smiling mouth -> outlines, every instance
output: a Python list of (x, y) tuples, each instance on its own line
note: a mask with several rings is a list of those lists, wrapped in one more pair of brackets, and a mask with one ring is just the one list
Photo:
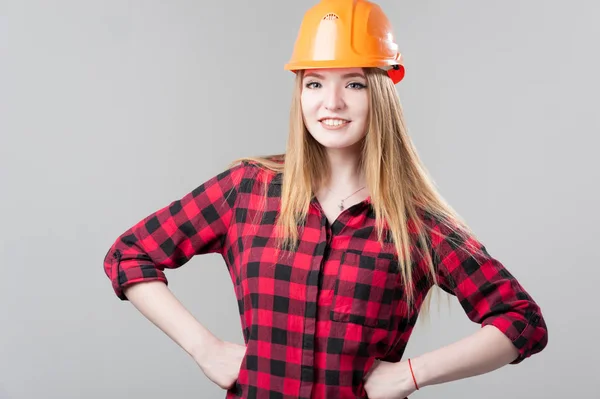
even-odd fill
[(344, 126), (350, 123), (350, 121), (349, 120), (339, 119), (335, 118), (337, 119), (323, 118), (325, 119), (320, 119), (319, 121), (324, 127), (329, 128), (339, 128)]

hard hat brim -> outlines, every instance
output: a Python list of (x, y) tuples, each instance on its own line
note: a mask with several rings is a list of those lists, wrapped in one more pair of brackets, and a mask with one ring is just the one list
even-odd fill
[(399, 60), (368, 60), (363, 59), (350, 62), (346, 62), (335, 60), (328, 60), (318, 61), (312, 60), (304, 62), (298, 62), (288, 63), (283, 66), (285, 70), (293, 71), (311, 69), (341, 68), (375, 67), (384, 69), (386, 70), (396, 65), (403, 65), (397, 61)]

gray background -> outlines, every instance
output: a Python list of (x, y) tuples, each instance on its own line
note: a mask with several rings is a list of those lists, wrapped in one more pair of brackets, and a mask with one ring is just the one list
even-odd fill
[[(144, 1), (138, 0), (0, 1), (0, 134), (1, 189), (0, 390), (1, 398), (224, 398), (224, 392), (210, 382), (185, 353), (129, 305), (116, 299), (102, 269), (103, 256), (116, 237), (136, 221), (183, 195), (225, 167), (234, 157), (285, 151), (292, 73), (284, 71), (302, 16), (316, 1)], [(600, 398), (597, 294), (599, 174), (598, 148), (599, 24), (600, 3), (593, 1), (384, 1), (379, 2), (390, 18), (406, 61), (407, 79), (398, 86), (410, 132), (423, 159), (444, 196), (465, 217), (487, 246), (519, 279), (541, 305), (549, 327), (549, 346), (542, 354), (487, 375), (418, 391), (413, 398)], [(169, 274), (172, 290), (203, 324), (223, 339), (243, 343), (233, 289), (222, 259), (208, 254)], [(428, 322), (418, 325), (406, 353), (413, 356), (454, 341), (477, 330), (452, 298), (450, 308), (443, 298)]]

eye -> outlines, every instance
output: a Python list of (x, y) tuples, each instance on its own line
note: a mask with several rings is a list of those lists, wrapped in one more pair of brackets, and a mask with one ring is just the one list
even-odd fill
[(317, 88), (317, 87), (313, 85), (320, 85), (320, 83), (318, 82), (313, 82), (315, 81), (311, 82), (310, 82), (305, 85), (305, 87), (310, 89)]
[(366, 85), (363, 84), (358, 82), (355, 82), (348, 84), (348, 87), (358, 90), (366, 88)]

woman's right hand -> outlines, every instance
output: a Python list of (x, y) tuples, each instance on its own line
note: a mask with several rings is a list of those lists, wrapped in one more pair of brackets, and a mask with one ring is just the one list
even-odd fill
[(224, 341), (217, 340), (210, 343), (205, 347), (201, 356), (195, 360), (206, 376), (212, 381), (223, 389), (228, 389), (234, 385), (239, 375), (239, 371), (246, 351), (246, 346)]
[(157, 326), (191, 356), (209, 379), (224, 389), (228, 389), (233, 386), (238, 378), (241, 365), (246, 352), (245, 346), (223, 341), (215, 336), (201, 324), (195, 318), (181, 303), (163, 281), (148, 281), (148, 282), (132, 284), (124, 289), (126, 297), (144, 316)]

